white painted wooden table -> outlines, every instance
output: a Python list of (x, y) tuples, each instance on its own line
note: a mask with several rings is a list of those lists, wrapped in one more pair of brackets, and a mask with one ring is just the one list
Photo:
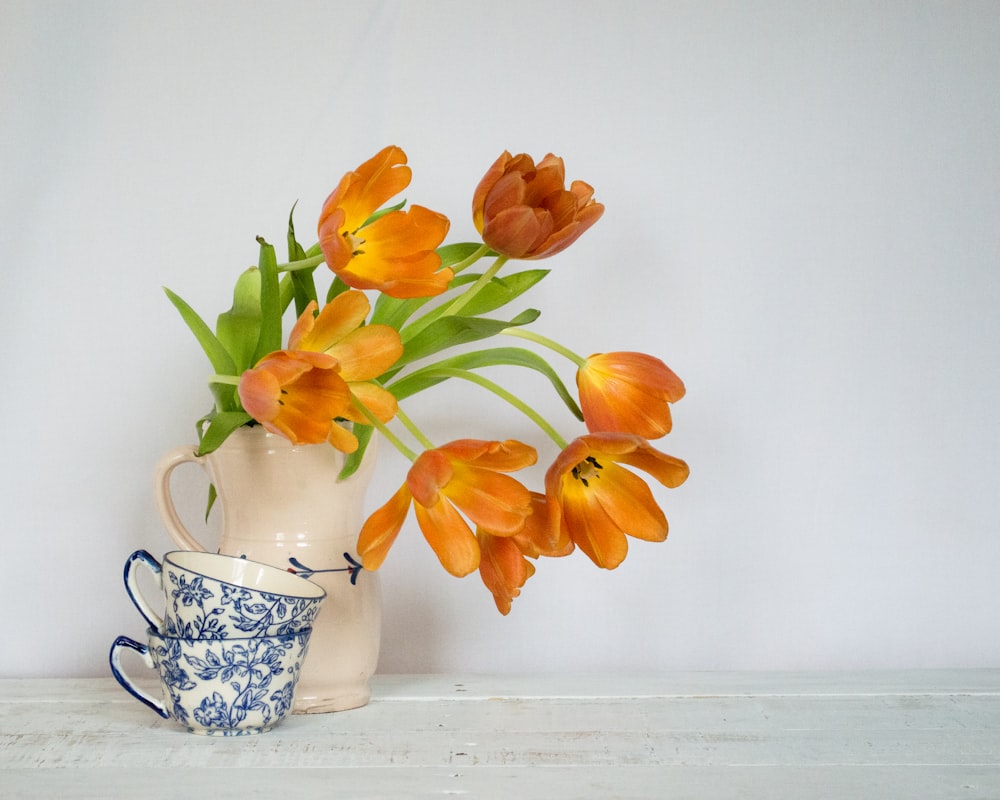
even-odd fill
[(717, 798), (875, 799), (930, 798), (1000, 800), (1000, 670), (865, 673), (681, 673), (646, 676), (377, 676), (368, 707), (336, 714), (290, 717), (267, 734), (236, 738), (205, 738), (189, 734), (128, 696), (112, 679), (0, 680), (0, 798), (215, 798), (219, 797), (344, 798), (546, 798), (656, 798), (710, 800)]

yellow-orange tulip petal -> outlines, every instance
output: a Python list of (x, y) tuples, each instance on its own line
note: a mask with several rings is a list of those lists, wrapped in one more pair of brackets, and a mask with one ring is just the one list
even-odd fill
[(593, 188), (581, 181), (574, 181), (567, 191), (563, 161), (550, 153), (536, 165), (531, 157), (525, 154), (513, 156), (506, 150), (490, 168), (477, 187), (473, 199), (473, 220), (485, 243), (497, 252), (510, 258), (539, 259), (553, 255), (567, 248), (603, 215), (604, 206), (593, 199)]
[(442, 565), (449, 573), (457, 577), (462, 577), (477, 569), (480, 561), (480, 555), (478, 543), (468, 524), (450, 502), (443, 498), (436, 503), (428, 507), (415, 503), (415, 515), (426, 540), (434, 551)]
[(362, 291), (346, 290), (329, 301), (317, 315), (317, 301), (311, 301), (296, 322), (290, 333), (288, 343), (289, 349), (325, 352), (363, 324), (370, 310), (370, 301)]
[(405, 482), (388, 502), (371, 514), (364, 524), (358, 538), (357, 549), (364, 568), (371, 571), (377, 570), (381, 566), (400, 531), (408, 513), (412, 496)]
[[(386, 423), (395, 417), (398, 409), (398, 403), (394, 395), (377, 384), (369, 382), (349, 382), (348, 386), (352, 396), (366, 408), (379, 422)], [(371, 424), (366, 415), (355, 408), (353, 405), (343, 413), (344, 418), (366, 425)]]
[(395, 211), (385, 214), (354, 234), (354, 248), (350, 261), (334, 272), (348, 285), (360, 289), (374, 289), (397, 298), (408, 298), (434, 296), (445, 291), (454, 275), (450, 268), (442, 268), (436, 249), (443, 241), (451, 224), (446, 216), (414, 204), (408, 211)]
[(441, 488), (447, 498), (478, 526), (497, 535), (512, 535), (522, 530), (526, 519), (531, 513), (531, 493), (519, 481), (506, 475), (456, 462), (453, 466), (453, 480)]
[(453, 440), (437, 449), (452, 459), (467, 462), (476, 466), (500, 472), (512, 472), (533, 465), (537, 460), (537, 453), (534, 447), (515, 440), (491, 441), (471, 439)]
[[(396, 146), (387, 146), (352, 172), (346, 174), (325, 202), (320, 221), (321, 228), (325, 217), (337, 213), (340, 218), (338, 226), (350, 231), (358, 229), (372, 214), (409, 185), (412, 175), (410, 168), (406, 166), (407, 158), (403, 150)], [(348, 251), (344, 264), (351, 255)]]
[(348, 285), (358, 289), (376, 289), (397, 298), (434, 296), (445, 291), (453, 275), (451, 268), (441, 268), (441, 261), (435, 250), (442, 243), (450, 225), (447, 217), (420, 206), (414, 206), (408, 211), (397, 210), (383, 214), (369, 224), (364, 224), (382, 205), (408, 185), (411, 177), (404, 152), (397, 147), (388, 147), (342, 179), (337, 188), (326, 200), (318, 222), (319, 242), (328, 266)]
[(327, 441), (334, 418), (341, 415), (349, 407), (350, 398), (348, 386), (339, 373), (339, 363), (327, 354), (304, 352), (276, 351), (262, 358), (255, 367), (244, 372), (237, 388), (244, 409), (269, 431), (286, 437), (295, 444), (315, 444)]
[(370, 310), (369, 300), (363, 292), (348, 289), (327, 303), (319, 314), (315, 316), (316, 302), (311, 302), (300, 316), (289, 337), (289, 349), (323, 352), (336, 358), (340, 365), (341, 376), (348, 382), (372, 380), (387, 371), (403, 354), (403, 345), (398, 331), (387, 325), (378, 324), (362, 326)]
[(391, 326), (380, 324), (375, 324), (356, 329), (326, 351), (338, 360), (341, 366), (341, 374), (347, 382), (372, 380), (386, 372), (403, 355), (403, 346), (399, 333)]
[[(327, 437), (327, 442), (336, 449), (348, 454), (355, 452), (359, 446), (358, 438), (349, 430), (335, 422), (330, 427)], [(350, 410), (350, 406), (338, 415), (346, 418)]]
[(512, 600), (519, 596), (522, 587), (535, 571), (534, 565), (526, 559), (516, 543), (511, 538), (494, 536), (481, 530), (477, 534), (481, 555), (479, 570), (482, 581), (493, 595), (495, 603), (501, 614), (506, 615), (510, 612)]
[(660, 438), (671, 431), (672, 421), (669, 404), (681, 399), (685, 392), (684, 384), (676, 374), (659, 359), (646, 354), (634, 352), (614, 352), (591, 355), (577, 373), (576, 378), (581, 407), (588, 430), (592, 432), (612, 432), (631, 433), (646, 439)]
[(546, 473), (545, 484), (552, 524), (560, 526), (568, 535), (598, 566), (613, 569), (626, 557), (628, 547), (626, 535), (652, 541), (662, 541), (668, 534), (667, 520), (644, 480), (618, 464), (626, 464), (645, 470), (668, 488), (680, 485), (688, 476), (688, 467), (683, 461), (658, 451), (642, 438), (628, 434), (600, 433), (582, 436), (570, 443), (559, 455)]

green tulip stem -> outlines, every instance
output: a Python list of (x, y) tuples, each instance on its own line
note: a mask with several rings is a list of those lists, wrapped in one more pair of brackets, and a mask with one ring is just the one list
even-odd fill
[(364, 414), (370, 424), (374, 427), (401, 453), (411, 461), (413, 461), (417, 458), (417, 454), (403, 443), (385, 424), (378, 420), (370, 410), (359, 401), (356, 397), (352, 396), (351, 400), (353, 406)]
[(238, 386), (240, 382), (240, 376), (226, 375), (214, 374), (208, 378), (208, 384), (223, 384), (227, 385)]
[(534, 342), (550, 349), (562, 355), (580, 367), (585, 366), (586, 360), (567, 348), (552, 340), (535, 332), (519, 328), (507, 328), (500, 332), (505, 335), (519, 337)]
[(321, 253), (320, 254), (301, 260), (284, 263), (277, 265), (278, 272), (293, 272), (303, 270), (311, 269), (325, 262), (325, 256)]
[(470, 286), (460, 295), (447, 305), (444, 311), (440, 316), (457, 315), (459, 311), (467, 305), (492, 279), (508, 260), (506, 256), (498, 256), (492, 265)]
[(401, 408), (397, 407), (396, 416), (404, 426), (425, 449), (434, 449), (435, 445), (431, 442)]
[(537, 411), (522, 400), (494, 382), (478, 374), (467, 370), (452, 368), (440, 368), (435, 370), (436, 374), (470, 381), (492, 392), (526, 415), (531, 420), (562, 449), (567, 446), (567, 442), (550, 423), (541, 416)]
[(464, 259), (450, 266), (452, 270), (456, 275), (465, 269), (485, 255), (490, 249), (485, 243)]

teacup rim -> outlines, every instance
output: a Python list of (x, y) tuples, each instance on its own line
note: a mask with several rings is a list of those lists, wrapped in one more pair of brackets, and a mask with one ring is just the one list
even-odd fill
[(149, 625), (146, 630), (147, 640), (158, 639), (165, 642), (178, 641), (183, 643), (216, 645), (220, 644), (255, 640), (260, 641), (282, 641), (304, 636), (311, 636), (312, 626), (303, 628), (296, 631), (282, 634), (228, 637), (219, 639), (170, 635)]
[[(253, 591), (305, 600), (323, 600), (327, 595), (327, 591), (320, 585), (291, 571), (242, 556), (236, 556), (205, 551), (182, 550), (178, 549), (165, 553), (162, 560), (163, 565), (169, 564), (173, 567), (183, 570), (206, 579), (235, 586)], [(243, 586), (215, 575), (209, 574), (206, 570), (177, 563), (172, 556), (182, 556), (194, 558), (209, 557), (247, 563), (263, 570), (267, 573), (273, 573), (282, 580), (287, 576), (304, 583), (298, 585), (311, 588), (309, 592), (294, 593), (282, 591), (269, 591), (256, 587)]]

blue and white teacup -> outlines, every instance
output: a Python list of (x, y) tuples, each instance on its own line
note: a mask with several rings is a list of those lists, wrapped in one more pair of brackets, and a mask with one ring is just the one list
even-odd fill
[[(261, 636), (237, 639), (194, 639), (165, 636), (150, 628), (147, 632), (148, 644), (142, 644), (126, 636), (119, 636), (110, 647), (109, 658), (112, 674), (123, 688), (162, 717), (175, 720), (195, 734), (229, 736), (260, 733), (268, 730), (291, 712), (295, 688), (306, 653), (311, 629), (278, 636)], [(158, 670), (162, 698), (151, 696), (126, 674), (121, 665), (121, 654), (127, 650), (137, 651), (146, 667)]]
[[(124, 580), (129, 596), (147, 622), (154, 630), (167, 635), (195, 639), (225, 639), (290, 634), (310, 627), (327, 592), (317, 584), (280, 568), (237, 557), (197, 551), (172, 551), (164, 556), (162, 565), (146, 550), (138, 550), (129, 557), (124, 567)], [(139, 589), (139, 567), (143, 567), (151, 573), (164, 592), (165, 608), (162, 617)]]

